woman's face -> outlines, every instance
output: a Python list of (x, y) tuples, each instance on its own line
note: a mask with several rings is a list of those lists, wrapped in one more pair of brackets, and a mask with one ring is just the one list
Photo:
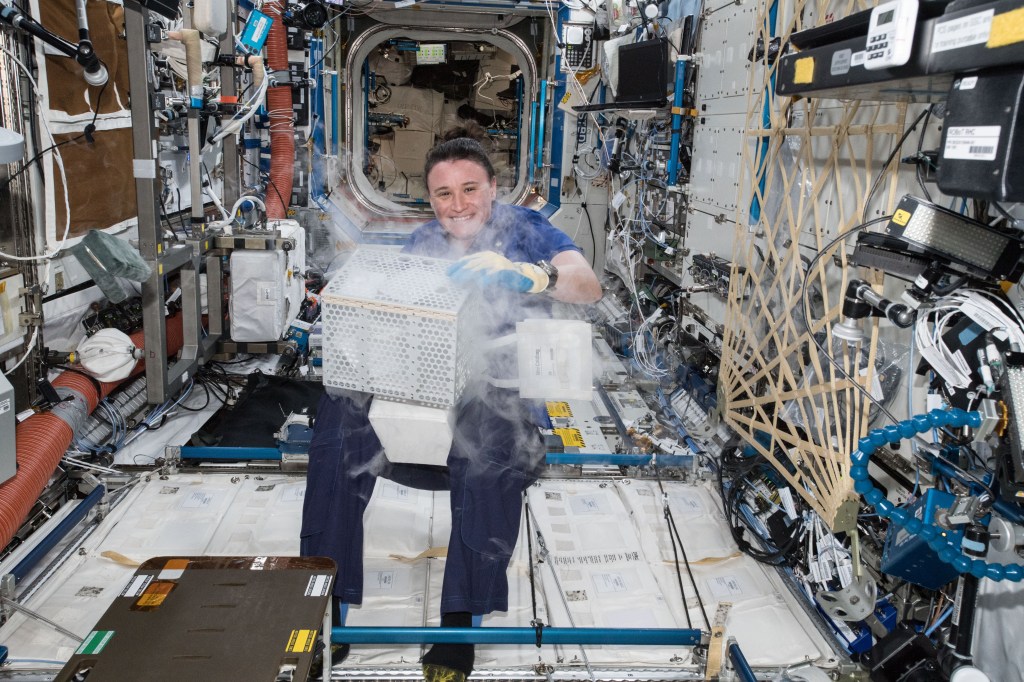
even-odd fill
[(440, 161), (431, 170), (426, 180), (431, 205), (441, 226), (451, 238), (467, 245), (475, 239), (491, 215), (492, 205), (496, 197), (496, 179), (489, 179), (486, 169), (474, 161), (466, 160)]

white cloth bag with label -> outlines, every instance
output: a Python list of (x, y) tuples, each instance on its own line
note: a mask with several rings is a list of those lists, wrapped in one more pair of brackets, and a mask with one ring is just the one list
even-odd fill
[(485, 350), (495, 350), (515, 343), (517, 347), (518, 379), (501, 379), (485, 377), (490, 384), (503, 388), (518, 388), (520, 396), (525, 399), (562, 400), (593, 400), (592, 335), (590, 323), (577, 320), (547, 319), (529, 319), (517, 323), (516, 332), (499, 338), (488, 344)]

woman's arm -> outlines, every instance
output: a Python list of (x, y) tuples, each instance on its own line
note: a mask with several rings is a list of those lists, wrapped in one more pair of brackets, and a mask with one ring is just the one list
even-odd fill
[(550, 262), (558, 271), (557, 281), (553, 289), (549, 290), (547, 294), (556, 300), (568, 303), (585, 304), (594, 303), (601, 299), (603, 291), (596, 275), (583, 255), (577, 251), (569, 250), (558, 253), (552, 257)]

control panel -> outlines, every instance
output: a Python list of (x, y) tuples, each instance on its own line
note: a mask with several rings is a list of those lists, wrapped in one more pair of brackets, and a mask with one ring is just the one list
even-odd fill
[(869, 22), (868, 35), (865, 48), (865, 69), (875, 70), (901, 66), (909, 61), (912, 47), (918, 10), (918, 0), (894, 0), (877, 5), (872, 10)]
[(562, 27), (562, 42), (564, 46), (562, 50), (561, 70), (564, 72), (591, 69), (594, 64), (594, 51), (593, 26), (588, 24), (581, 24), (565, 23)]

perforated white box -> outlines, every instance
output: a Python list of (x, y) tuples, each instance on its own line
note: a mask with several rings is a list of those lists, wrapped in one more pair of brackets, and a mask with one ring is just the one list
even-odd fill
[(467, 308), (468, 292), (453, 285), (446, 273), (450, 261), (406, 254), (386, 247), (363, 246), (356, 251), (322, 291), (323, 357), (324, 386), (368, 392), (379, 396), (446, 409), (459, 401), (470, 371), (470, 345), (468, 341), (468, 315), (459, 313)]

